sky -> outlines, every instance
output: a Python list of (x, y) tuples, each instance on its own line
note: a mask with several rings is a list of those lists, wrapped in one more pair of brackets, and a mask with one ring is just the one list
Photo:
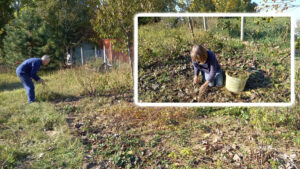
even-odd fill
[[(292, 0), (294, 1), (289, 4), (297, 6), (295, 7), (289, 8), (289, 9), (284, 12), (284, 13), (288, 13), (292, 14), (295, 18), (296, 20), (300, 20), (300, 0)], [(252, 0), (252, 2), (254, 2), (258, 4), (259, 5), (261, 4), (259, 3), (264, 1), (262, 0)], [(277, 2), (281, 2), (281, 0), (277, 0)], [(272, 0), (268, 0), (270, 1)], [(274, 10), (273, 12), (275, 12)]]

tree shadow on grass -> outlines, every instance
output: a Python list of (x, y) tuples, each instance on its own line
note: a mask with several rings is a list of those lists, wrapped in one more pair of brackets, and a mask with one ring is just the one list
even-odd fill
[[(24, 88), (23, 84), (20, 82), (15, 82), (9, 83), (3, 82), (5, 83), (0, 83), (0, 92), (7, 91), (11, 91), (17, 89)], [(48, 82), (48, 80), (43, 80), (46, 82)], [(37, 85), (35, 84), (34, 84), (35, 86)]]
[(74, 101), (79, 100), (79, 98), (75, 96), (71, 95), (65, 94), (60, 93), (51, 91), (43, 91), (36, 94), (36, 99), (37, 101), (50, 102), (56, 102), (54, 103), (65, 101)]
[(248, 79), (245, 87), (245, 91), (252, 90), (252, 89), (265, 88), (270, 87), (271, 84), (270, 79), (269, 77), (265, 76), (266, 72), (261, 70), (256, 70), (254, 71), (253, 72), (249, 77), (249, 79)]
[(5, 91), (11, 91), (16, 89), (23, 88), (23, 87), (22, 83), (18, 82), (15, 82), (11, 83), (0, 83), (0, 92)]

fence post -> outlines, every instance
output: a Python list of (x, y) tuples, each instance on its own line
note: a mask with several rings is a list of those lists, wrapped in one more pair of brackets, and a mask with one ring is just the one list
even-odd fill
[(104, 43), (104, 47), (103, 50), (104, 48), (103, 53), (104, 53), (103, 58), (103, 63), (106, 64), (106, 48)]
[(83, 51), (82, 46), (82, 45), (80, 46), (81, 48), (81, 62), (83, 66), (84, 64)]
[(95, 58), (97, 58), (97, 46), (95, 44), (94, 50), (95, 54)]
[(244, 38), (244, 16), (241, 16), (241, 33), (240, 38), (242, 42)]
[(206, 31), (207, 30), (206, 19), (204, 15), (203, 18), (203, 22), (204, 30)]

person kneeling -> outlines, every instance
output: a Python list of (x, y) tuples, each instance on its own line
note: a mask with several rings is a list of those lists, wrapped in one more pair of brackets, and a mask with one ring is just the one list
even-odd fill
[(207, 87), (217, 86), (219, 87), (223, 85), (223, 76), (221, 68), (216, 58), (215, 54), (211, 51), (206, 49), (200, 45), (194, 45), (191, 51), (190, 56), (191, 56), (194, 69), (194, 76), (193, 83), (197, 85), (199, 72), (201, 72), (202, 77), (204, 82), (201, 86), (199, 91), (201, 93), (199, 94), (203, 94), (207, 91)]

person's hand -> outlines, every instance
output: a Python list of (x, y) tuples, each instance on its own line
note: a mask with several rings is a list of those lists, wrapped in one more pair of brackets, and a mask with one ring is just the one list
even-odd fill
[(207, 87), (210, 82), (208, 81), (207, 81), (202, 85), (201, 86), (199, 90), (199, 94), (200, 96), (206, 93), (207, 91)]
[(194, 76), (193, 83), (194, 85), (197, 84), (198, 80), (198, 77), (196, 76)]

